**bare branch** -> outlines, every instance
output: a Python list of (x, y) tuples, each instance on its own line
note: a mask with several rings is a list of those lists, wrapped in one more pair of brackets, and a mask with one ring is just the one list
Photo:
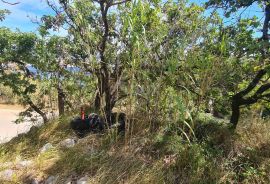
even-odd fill
[(2, 0), (0, 1), (6, 4), (12, 5), (16, 5), (20, 3), (21, 2), (13, 2), (15, 3), (8, 2), (4, 0)]
[(115, 2), (110, 5), (113, 6), (123, 4), (128, 2), (132, 0), (125, 0), (123, 1)]

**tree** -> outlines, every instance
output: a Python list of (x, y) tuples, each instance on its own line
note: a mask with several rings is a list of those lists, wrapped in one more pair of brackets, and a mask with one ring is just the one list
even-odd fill
[(33, 73), (28, 69), (27, 65), (36, 63), (38, 58), (36, 52), (37, 38), (35, 34), (29, 33), (13, 32), (6, 28), (1, 28), (0, 31), (0, 81), (1, 83), (10, 87), (16, 95), (20, 96), (23, 104), (26, 104), (30, 106), (30, 108), (40, 114), (44, 121), (47, 122), (48, 120), (46, 113), (42, 111), (42, 104), (35, 104), (31, 98), (31, 94), (36, 92), (36, 85), (33, 81)]
[[(270, 13), (270, 2), (267, 0), (244, 0), (238, 1), (232, 0), (234, 1), (224, 0), (221, 1), (217, 0), (210, 0), (205, 4), (209, 7), (214, 7), (223, 8), (227, 17), (232, 13), (236, 12), (241, 8), (246, 8), (256, 3), (262, 5), (265, 15), (262, 30), (262, 37), (258, 41), (258, 43), (253, 43), (257, 45), (259, 44), (261, 48), (258, 48), (259, 53), (258, 60), (260, 60), (259, 65), (255, 68), (260, 68), (255, 75), (252, 76), (254, 77), (251, 81), (247, 86), (247, 87), (233, 95), (232, 98), (232, 103), (231, 107), (232, 109), (231, 122), (235, 128), (239, 120), (240, 114), (240, 109), (241, 107), (250, 105), (262, 100), (269, 98), (269, 94), (270, 84), (267, 78), (266, 78), (269, 73), (268, 66), (269, 64), (267, 60), (269, 56), (268, 47), (269, 49), (269, 37), (268, 33), (269, 29)], [(264, 82), (263, 79), (267, 79)]]
[[(105, 116), (109, 126), (111, 122), (111, 111), (118, 99), (118, 91), (121, 81), (124, 65), (129, 58), (125, 57), (128, 50), (124, 49), (128, 47), (125, 43), (125, 38), (121, 29), (127, 25), (123, 25), (123, 18), (121, 14), (121, 9), (125, 6), (130, 6), (128, 1), (76, 1), (72, 2), (66, 1), (59, 1), (60, 7), (55, 6), (52, 2), (47, 2), (56, 12), (56, 17), (48, 16), (44, 16), (43, 19), (45, 29), (52, 28), (55, 26), (64, 25), (68, 25), (69, 33), (73, 35), (73, 41), (79, 43), (78, 46), (83, 48), (84, 56), (85, 54), (82, 64), (88, 71), (96, 76), (97, 80), (97, 90), (95, 104), (96, 109), (104, 109)], [(111, 10), (113, 6), (115, 10)], [(125, 33), (127, 37), (129, 33)]]
[[(63, 0), (57, 5), (52, 2), (48, 1), (48, 3), (55, 12), (55, 16), (47, 15), (42, 18), (43, 25), (40, 28), (41, 32), (46, 33), (48, 29), (57, 29), (62, 26), (67, 29), (72, 43), (73, 47), (79, 51), (75, 58), (79, 61), (77, 66), (95, 76), (96, 88), (95, 106), (97, 110), (101, 109), (104, 113), (108, 123), (110, 124), (111, 111), (117, 102), (125, 97), (139, 98), (149, 104), (149, 97), (159, 90), (163, 94), (166, 84), (178, 91), (186, 91), (185, 84), (189, 84), (187, 69), (185, 62), (187, 54), (193, 48), (199, 45), (199, 43), (207, 33), (207, 23), (212, 22), (201, 15), (203, 8), (195, 5), (187, 6), (184, 1), (164, 3), (160, 1), (137, 1), (133, 2), (125, 1), (97, 1), (85, 0), (69, 1)], [(144, 94), (138, 94), (136, 91), (138, 85), (142, 91), (148, 91)], [(154, 91), (148, 87), (154, 85), (161, 88)]]
[(42, 71), (43, 75), (46, 75), (49, 81), (57, 91), (58, 103), (58, 108), (59, 114), (60, 116), (64, 115), (65, 111), (65, 105), (67, 101), (65, 91), (64, 93), (63, 85), (64, 79), (67, 72), (67, 66), (70, 61), (69, 54), (66, 47), (67, 47), (68, 40), (63, 37), (53, 36), (46, 39), (44, 36), (43, 38), (39, 45), (40, 66), (38, 68)]

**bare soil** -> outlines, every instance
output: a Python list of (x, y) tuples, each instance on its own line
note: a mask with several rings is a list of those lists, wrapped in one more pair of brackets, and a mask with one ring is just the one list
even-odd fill
[(22, 106), (16, 105), (10, 105), (0, 104), (0, 143), (6, 142), (10, 140), (12, 138), (18, 135), (18, 134), (26, 132), (31, 128), (32, 124), (29, 122), (22, 123), (18, 124), (15, 124), (14, 122), (17, 118), (19, 113), (24, 109)]
[(24, 110), (24, 107), (20, 105), (14, 105), (4, 104), (0, 104), (0, 110), (3, 109), (19, 110)]

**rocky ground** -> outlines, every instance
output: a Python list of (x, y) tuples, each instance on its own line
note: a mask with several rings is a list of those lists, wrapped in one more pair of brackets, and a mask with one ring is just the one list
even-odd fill
[(21, 183), (30, 184), (83, 184), (90, 183), (94, 184), (123, 183), (133, 184), (166, 183), (270, 183), (270, 144), (269, 121), (251, 117), (242, 122), (239, 128), (233, 131), (228, 126), (227, 120), (217, 119), (209, 114), (201, 113), (194, 122), (194, 135), (190, 134), (190, 141), (178, 135), (168, 133), (165, 124), (154, 131), (148, 128), (144, 121), (136, 121), (136, 126), (141, 129), (134, 129), (131, 136), (127, 133), (123, 136), (112, 129), (101, 133), (90, 134), (82, 138), (78, 138), (70, 128), (70, 122), (73, 117), (72, 115), (54, 119), (39, 127), (32, 127), (28, 133), (19, 135), (8, 142), (0, 145), (0, 183), (7, 184)]
[[(15, 161), (11, 162), (7, 162), (0, 164), (0, 168), (2, 168), (2, 171), (0, 171), (0, 181), (7, 183), (12, 181), (16, 175), (18, 173), (28, 169), (32, 167), (35, 163), (35, 161), (31, 160), (25, 160), (18, 157)], [(72, 138), (68, 138), (55, 145), (53, 145), (50, 143), (45, 144), (39, 151), (39, 154), (45, 154), (53, 149), (57, 147), (66, 148), (66, 149), (74, 147), (77, 141), (77, 140)], [(46, 178), (34, 178), (33, 179), (31, 175), (28, 175), (26, 179), (25, 183), (34, 184), (56, 184), (59, 177), (58, 175), (52, 175)], [(89, 179), (87, 175), (80, 177), (79, 177), (75, 175), (72, 175), (66, 179), (65, 184), (85, 184), (87, 183)]]

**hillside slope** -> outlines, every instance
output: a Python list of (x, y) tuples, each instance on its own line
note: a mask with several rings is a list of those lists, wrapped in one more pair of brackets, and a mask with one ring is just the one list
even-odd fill
[(146, 128), (125, 136), (117, 134), (112, 130), (103, 134), (91, 134), (82, 139), (78, 139), (69, 128), (70, 117), (66, 117), (49, 123), (39, 128), (31, 128), (29, 133), (20, 135), (9, 142), (0, 146), (0, 183), (71, 183), (75, 181), (79, 183), (181, 183), (234, 183), (238, 182), (245, 183), (270, 183), (270, 141), (269, 122), (255, 119), (248, 119), (235, 132), (231, 132), (224, 123), (210, 117), (197, 119), (194, 129), (196, 136), (188, 141), (180, 135), (171, 134), (163, 127), (157, 128), (153, 131)]

